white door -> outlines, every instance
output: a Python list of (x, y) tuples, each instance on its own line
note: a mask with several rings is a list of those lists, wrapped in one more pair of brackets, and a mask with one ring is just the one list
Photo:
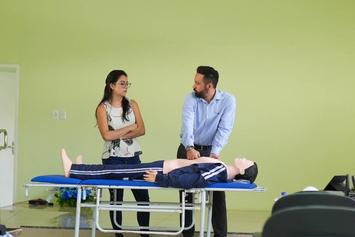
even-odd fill
[(15, 195), (15, 169), (16, 147), (15, 147), (17, 136), (17, 125), (18, 91), (19, 67), (16, 65), (0, 65), (0, 207), (8, 206), (13, 204)]

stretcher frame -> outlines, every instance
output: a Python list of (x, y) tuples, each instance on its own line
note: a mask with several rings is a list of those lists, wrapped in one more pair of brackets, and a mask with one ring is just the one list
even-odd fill
[[(83, 207), (93, 208), (93, 219), (91, 227), (91, 236), (96, 237), (96, 229), (106, 233), (126, 233), (149, 234), (174, 235), (178, 235), (185, 229), (189, 229), (195, 222), (194, 214), (195, 210), (200, 210), (200, 221), (199, 236), (203, 237), (206, 229), (207, 237), (211, 237), (212, 216), (213, 191), (262, 192), (266, 190), (262, 187), (258, 187), (250, 189), (240, 188), (228, 188), (214, 187), (190, 189), (168, 188), (156, 186), (137, 186), (121, 185), (117, 186), (113, 185), (74, 184), (47, 183), (36, 182), (24, 184), (26, 196), (29, 196), (29, 188), (34, 187), (61, 188), (73, 188), (77, 189), (76, 211), (75, 218), (74, 237), (79, 237), (80, 233), (80, 215), (82, 206)], [(161, 227), (154, 227), (154, 231), (151, 226), (146, 228), (152, 230), (142, 230), (138, 228), (145, 228), (138, 225), (135, 230), (131, 227), (121, 226), (122, 230), (108, 229), (102, 228), (99, 221), (100, 219), (100, 211), (110, 211), (114, 211), (157, 212), (175, 212), (181, 214), (181, 226), (175, 229), (168, 229)], [(101, 194), (103, 189), (135, 189), (158, 190), (165, 189), (182, 190), (182, 202), (153, 202), (145, 203), (141, 202), (123, 201), (119, 203), (114, 203), (120, 205), (112, 205), (113, 203), (108, 204), (101, 200)], [(95, 203), (83, 203), (81, 199), (82, 194), (86, 193), (86, 189), (96, 189), (96, 196)], [(185, 216), (186, 210), (192, 210), (193, 216), (191, 226), (185, 227)], [(197, 194), (198, 203), (186, 204), (184, 201), (187, 193), (192, 193), (194, 196), (194, 201)], [(207, 227), (205, 224), (205, 218), (207, 212)]]

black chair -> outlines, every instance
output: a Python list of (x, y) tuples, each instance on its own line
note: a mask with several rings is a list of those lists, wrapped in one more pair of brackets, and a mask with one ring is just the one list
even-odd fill
[(272, 214), (283, 209), (293, 207), (298, 207), (310, 205), (326, 205), (344, 207), (348, 207), (355, 208), (355, 200), (352, 199), (343, 195), (340, 195), (324, 191), (302, 191), (304, 192), (299, 192), (292, 194), (287, 195), (279, 199), (274, 205), (272, 209)]
[(292, 207), (277, 211), (267, 220), (263, 228), (262, 237), (355, 237), (355, 209), (346, 207), (325, 206), (309, 205), (310, 206)]

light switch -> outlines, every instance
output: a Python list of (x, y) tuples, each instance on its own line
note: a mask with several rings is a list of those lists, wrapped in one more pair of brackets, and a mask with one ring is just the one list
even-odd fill
[(59, 111), (57, 110), (53, 110), (52, 113), (52, 117), (54, 120), (58, 120), (59, 118)]

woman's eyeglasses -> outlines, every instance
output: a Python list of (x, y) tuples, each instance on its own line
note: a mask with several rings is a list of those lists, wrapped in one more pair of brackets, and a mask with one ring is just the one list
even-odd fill
[(119, 81), (115, 84), (117, 84), (121, 87), (127, 87), (127, 88), (131, 86), (131, 83), (127, 81)]

